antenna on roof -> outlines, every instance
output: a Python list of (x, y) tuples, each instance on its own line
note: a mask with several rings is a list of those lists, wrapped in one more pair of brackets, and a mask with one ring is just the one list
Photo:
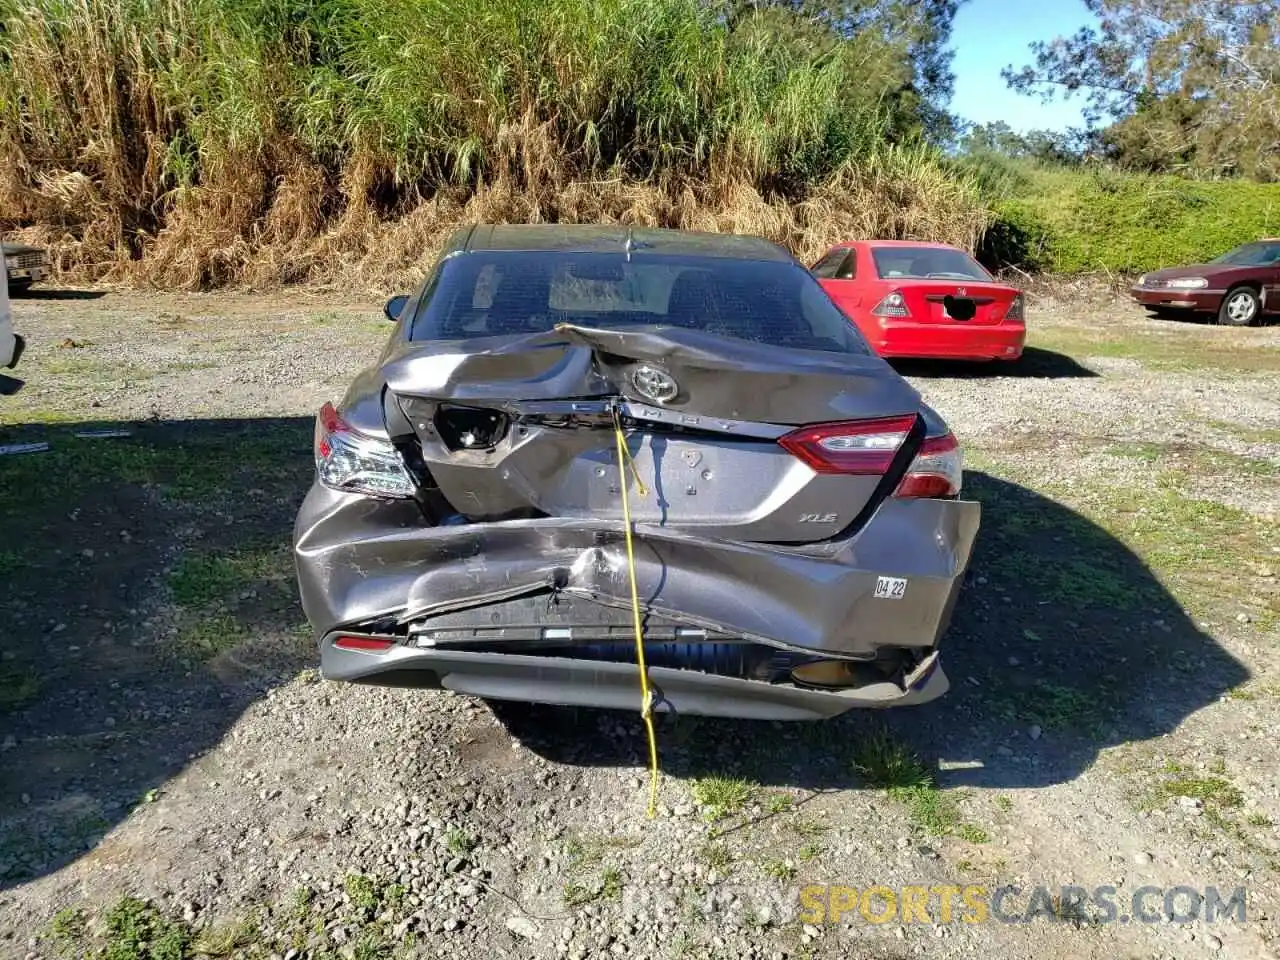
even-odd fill
[(624, 249), (626, 256), (626, 261), (631, 262), (631, 253), (634, 248), (632, 229), (629, 225), (624, 245)]

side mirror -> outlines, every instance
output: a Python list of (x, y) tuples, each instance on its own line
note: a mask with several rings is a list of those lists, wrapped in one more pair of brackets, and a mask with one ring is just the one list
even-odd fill
[(411, 298), (407, 295), (402, 294), (394, 296), (387, 300), (384, 306), (384, 312), (389, 320), (398, 322), (405, 307)]

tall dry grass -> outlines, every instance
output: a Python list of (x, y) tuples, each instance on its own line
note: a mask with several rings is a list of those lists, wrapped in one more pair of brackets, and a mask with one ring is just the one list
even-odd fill
[(820, 44), (789, 39), (763, 18), (728, 31), (713, 4), (692, 0), (0, 0), (0, 217), (53, 245), (60, 268), (92, 278), (192, 288), (228, 283), (261, 285), (342, 278), (377, 288), (417, 277), (448, 230), (460, 220), (614, 222), (757, 233), (785, 243), (807, 259), (835, 238), (872, 234), (974, 243), (987, 215), (974, 181), (947, 168), (926, 147), (891, 145), (885, 131), (897, 125), (904, 53), (879, 34)]

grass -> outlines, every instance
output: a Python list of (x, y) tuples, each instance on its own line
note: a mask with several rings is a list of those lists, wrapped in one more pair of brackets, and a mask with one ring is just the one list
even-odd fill
[(98, 960), (183, 960), (192, 936), (184, 926), (166, 918), (147, 902), (127, 895), (109, 909), (103, 918), (107, 941), (98, 956)]
[(886, 790), (890, 797), (904, 806), (911, 821), (928, 835), (938, 837), (951, 835), (962, 825), (957, 799), (938, 790), (933, 777), (916, 755), (903, 745), (893, 740), (886, 732), (880, 731), (860, 740), (855, 750), (853, 767), (856, 773), (870, 786)]
[(1183, 797), (1196, 799), (1202, 802), (1206, 808), (1211, 808), (1218, 812), (1235, 809), (1243, 805), (1244, 799), (1242, 792), (1228, 780), (1220, 776), (1197, 776), (1179, 775), (1165, 780), (1156, 787), (1154, 799), (1160, 801)]
[(15, 712), (37, 701), (44, 688), (44, 684), (39, 674), (30, 668), (16, 665), (10, 662), (0, 661), (0, 714)]
[(637, 841), (624, 837), (595, 837), (571, 836), (565, 842), (564, 851), (572, 869), (583, 869), (593, 867), (601, 863), (609, 850), (635, 846)]
[(729, 846), (724, 841), (712, 841), (702, 846), (698, 851), (698, 855), (702, 862), (710, 868), (723, 873), (727, 872), (734, 862), (734, 855)]
[(264, 581), (287, 583), (292, 576), (291, 559), (286, 545), (273, 544), (256, 548), (246, 548), (223, 554), (185, 553), (169, 575), (168, 582), (174, 602), (185, 607), (203, 607), (224, 601), (252, 586)]
[(598, 883), (591, 886), (575, 881), (565, 884), (562, 890), (562, 899), (567, 906), (577, 907), (600, 901), (617, 901), (621, 899), (626, 877), (618, 867), (606, 867), (600, 874)]
[(772, 858), (764, 860), (761, 864), (761, 870), (767, 876), (779, 882), (788, 883), (796, 877), (797, 871), (795, 865), (785, 860)]
[(174, 652), (182, 656), (204, 661), (236, 647), (250, 635), (248, 628), (231, 614), (196, 614), (193, 618), (186, 620), (180, 625), (174, 646)]
[(49, 925), (49, 936), (53, 943), (55, 949), (59, 955), (69, 956), (75, 953), (86, 934), (86, 916), (82, 908), (68, 907), (57, 912)]
[[(988, 216), (975, 179), (912, 138), (926, 114), (914, 87), (908, 36), (870, 9), (867, 27), (847, 34), (777, 5), (727, 22), (719, 7), (692, 0), (530, 0), (408, 4), (393, 0), (332, 0), (321, 14), (287, 0), (166, 0), (152, 4), (88, 4), (65, 0), (14, 0), (0, 44), (0, 109), (6, 128), (27, 131), (12, 143), (14, 167), (30, 174), (0, 192), (0, 210), (28, 221), (60, 222), (58, 253), (96, 275), (143, 277), (167, 286), (198, 287), (238, 280), (281, 283), (325, 276), (354, 253), (370, 272), (421, 269), (421, 259), (459, 219), (597, 221), (736, 227), (798, 244), (808, 257), (836, 236), (914, 234), (972, 244)], [(112, 98), (117, 88), (138, 92), (122, 104)]]
[(704, 818), (709, 822), (717, 822), (737, 813), (754, 798), (757, 789), (756, 785), (745, 780), (721, 777), (711, 777), (695, 780), (692, 785), (691, 792), (694, 800), (703, 810)]
[(1077, 358), (1098, 357), (1133, 360), (1152, 370), (1186, 373), (1213, 374), (1272, 373), (1280, 370), (1280, 358), (1275, 351), (1242, 343), (1239, 337), (1222, 337), (1218, 327), (1171, 323), (1160, 327), (1139, 326), (1096, 328), (1077, 326), (1047, 326), (1030, 333), (1027, 342), (1035, 347), (1066, 354)]
[(775, 792), (768, 795), (765, 801), (765, 808), (768, 813), (774, 815), (783, 813), (792, 809), (794, 805), (794, 798), (788, 794)]
[(206, 505), (222, 501), (234, 486), (231, 479), (248, 472), (263, 479), (291, 475), (307, 468), (307, 437), (295, 428), (269, 421), (236, 428), (187, 434), (176, 440), (171, 433), (152, 432), (150, 428), (136, 428), (134, 437), (105, 440), (75, 438), (71, 432), (49, 431), (40, 438), (49, 441), (52, 449), (42, 454), (8, 458), (3, 466), (5, 482), (0, 485), (0, 511), (16, 514), (20, 508), (33, 513), (78, 499), (105, 484), (156, 488), (166, 497), (182, 503), (200, 502)]
[[(1236, 574), (1272, 564), (1270, 524), (1257, 516), (1211, 499), (1215, 477), (1235, 477), (1245, 471), (1270, 474), (1271, 464), (1193, 445), (1124, 444), (1102, 441), (1098, 450), (1142, 460), (1150, 465), (1149, 483), (1116, 485), (1097, 478), (1069, 485), (1041, 487), (1037, 493), (1058, 501), (1065, 508), (1048, 513), (1037, 509), (1032, 500), (1008, 495), (979, 480), (972, 485), (984, 505), (984, 536), (996, 542), (995, 554), (987, 561), (991, 577), (997, 584), (1032, 584), (1040, 598), (1078, 612), (1112, 616), (1167, 605), (1170, 590), (1194, 616), (1235, 614), (1244, 604), (1265, 627), (1279, 611), (1261, 605), (1253, 578)], [(1035, 692), (1044, 709), (1070, 724), (1090, 707), (1079, 698), (1094, 695), (1046, 686)], [(998, 456), (992, 469), (1002, 472)]]
[(477, 840), (461, 829), (456, 827), (450, 827), (446, 832), (445, 839), (446, 849), (456, 856), (467, 856), (477, 847)]
[(346, 879), (344, 886), (352, 904), (359, 909), (370, 912), (377, 908), (381, 899), (381, 888), (379, 882), (373, 878), (366, 875), (349, 875)]
[[(309, 922), (314, 893), (308, 888), (298, 888), (290, 899), (260, 913), (257, 909), (219, 924), (198, 929), (188, 922), (168, 916), (158, 905), (127, 894), (94, 919), (81, 907), (70, 907), (57, 912), (48, 925), (47, 936), (59, 956), (87, 960), (227, 960), (282, 954), (279, 936), (302, 954), (324, 960), (389, 960), (393, 957), (415, 956), (415, 936), (409, 933), (398, 947), (390, 940), (386, 919), (372, 916), (378, 911), (399, 906), (407, 894), (404, 888), (362, 875), (348, 875), (343, 884), (357, 912), (344, 920), (350, 940), (341, 947), (329, 938), (323, 921)], [(619, 879), (604, 878), (599, 896), (615, 898), (620, 895)], [(264, 917), (274, 916), (285, 923), (269, 931), (264, 930)]]

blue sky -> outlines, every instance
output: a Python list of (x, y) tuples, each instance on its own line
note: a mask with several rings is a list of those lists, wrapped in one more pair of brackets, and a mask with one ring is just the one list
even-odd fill
[(1047, 129), (1060, 130), (1082, 125), (1080, 114), (1084, 102), (1079, 96), (1065, 102), (1060, 98), (1044, 106), (1037, 97), (1018, 94), (1008, 88), (999, 73), (1008, 64), (1020, 67), (1031, 62), (1030, 42), (1073, 33), (1094, 21), (1081, 0), (970, 0), (958, 11), (953, 32), (955, 87), (951, 110), (965, 120), (984, 123), (1002, 120), (1015, 130)]

